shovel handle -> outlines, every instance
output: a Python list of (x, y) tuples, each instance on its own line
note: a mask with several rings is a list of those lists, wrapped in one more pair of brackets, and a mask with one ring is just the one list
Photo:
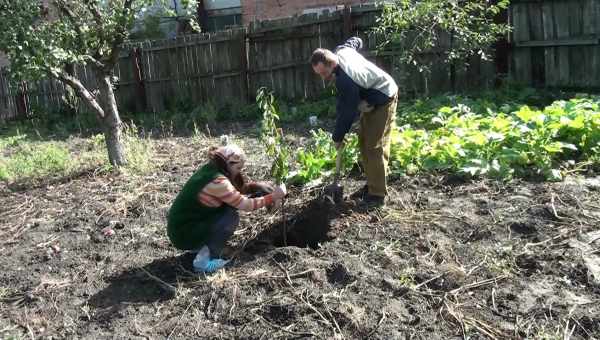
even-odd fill
[(336, 183), (337, 184), (339, 180), (341, 167), (344, 146), (343, 144), (337, 149), (336, 160), (336, 165), (334, 179), (334, 183)]

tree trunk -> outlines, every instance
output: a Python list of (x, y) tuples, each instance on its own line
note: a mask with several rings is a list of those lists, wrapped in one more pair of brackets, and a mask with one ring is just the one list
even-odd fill
[(105, 137), (108, 154), (111, 165), (118, 167), (126, 164), (125, 149), (121, 137), (121, 131), (122, 123), (120, 119), (110, 75), (98, 73), (97, 77), (99, 84), (99, 94), (98, 98), (101, 106), (104, 110), (104, 117), (100, 118)]

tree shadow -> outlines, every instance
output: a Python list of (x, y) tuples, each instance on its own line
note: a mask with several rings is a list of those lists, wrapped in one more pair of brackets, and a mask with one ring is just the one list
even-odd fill
[(87, 167), (72, 172), (65, 175), (50, 175), (43, 177), (26, 177), (6, 184), (6, 188), (12, 192), (24, 192), (30, 190), (46, 188), (47, 186), (64, 184), (72, 181), (84, 178), (91, 178), (96, 177), (100, 174), (108, 175), (112, 172), (104, 170), (99, 167)]

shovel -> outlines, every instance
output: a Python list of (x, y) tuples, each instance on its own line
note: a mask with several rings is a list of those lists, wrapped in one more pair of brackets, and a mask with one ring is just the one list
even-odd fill
[(341, 202), (343, 199), (343, 187), (339, 183), (340, 172), (342, 159), (343, 150), (344, 146), (342, 146), (337, 150), (336, 161), (336, 165), (334, 177), (334, 182), (324, 188), (324, 197), (327, 198), (336, 204)]

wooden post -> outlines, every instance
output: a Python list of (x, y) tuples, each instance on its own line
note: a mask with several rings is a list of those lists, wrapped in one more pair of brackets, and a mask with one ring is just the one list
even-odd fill
[(240, 90), (242, 103), (245, 104), (252, 101), (249, 96), (249, 92), (248, 65), (247, 42), (247, 29), (243, 29), (240, 33), (240, 76), (241, 80), (240, 85)]
[(0, 122), (4, 122), (10, 116), (10, 112), (8, 110), (8, 97), (4, 87), (4, 73), (2, 69), (0, 69)]
[(25, 117), (29, 115), (28, 102), (27, 83), (24, 81), (22, 81), (17, 91), (18, 91), (15, 97), (16, 104), (17, 108), (17, 115)]
[[(509, 56), (510, 46), (507, 36), (503, 36), (495, 42), (492, 47), (494, 49), (495, 57), (494, 55), (495, 69), (495, 73), (496, 71), (494, 86), (500, 86), (502, 79), (508, 75), (509, 71)], [(494, 21), (497, 24), (510, 24), (508, 14), (509, 9), (506, 9), (495, 16)], [(497, 0), (493, 3), (496, 4)]]
[[(450, 65), (450, 78), (451, 90), (454, 94), (456, 91), (456, 60), (455, 62), (454, 59)], [(454, 33), (452, 30), (450, 33), (450, 47), (449, 45), (450, 50), (452, 50), (454, 46)]]
[(133, 76), (135, 85), (136, 101), (136, 109), (138, 112), (142, 112), (146, 111), (147, 107), (146, 93), (145, 88), (144, 82), (143, 69), (141, 66), (141, 53), (139, 47), (134, 47), (131, 52), (131, 56), (133, 67)]
[(343, 12), (343, 38), (344, 40), (349, 38), (352, 34), (352, 25), (351, 8), (347, 3), (344, 7)]

